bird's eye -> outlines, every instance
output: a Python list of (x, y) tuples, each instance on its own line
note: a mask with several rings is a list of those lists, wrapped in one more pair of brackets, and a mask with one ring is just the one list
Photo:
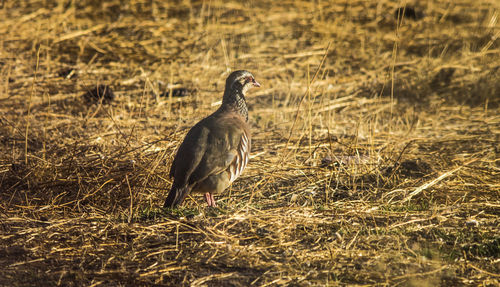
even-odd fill
[(246, 83), (250, 83), (254, 81), (253, 80), (252, 77), (246, 77), (245, 80)]

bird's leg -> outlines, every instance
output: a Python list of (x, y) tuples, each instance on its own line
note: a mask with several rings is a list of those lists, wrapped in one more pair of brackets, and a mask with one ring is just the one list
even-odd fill
[(208, 192), (207, 191), (204, 195), (206, 201), (209, 207), (212, 206), (211, 199), (211, 194)]
[(211, 204), (212, 202), (212, 207), (216, 207), (216, 203), (214, 198), (212, 193), (211, 195), (210, 193)]

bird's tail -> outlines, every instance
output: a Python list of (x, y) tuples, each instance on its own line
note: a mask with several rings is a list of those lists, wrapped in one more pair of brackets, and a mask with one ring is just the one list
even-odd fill
[(179, 205), (183, 202), (185, 198), (188, 194), (189, 190), (188, 186), (180, 187), (172, 186), (172, 187), (166, 199), (163, 207), (166, 208), (170, 208), (175, 207)]

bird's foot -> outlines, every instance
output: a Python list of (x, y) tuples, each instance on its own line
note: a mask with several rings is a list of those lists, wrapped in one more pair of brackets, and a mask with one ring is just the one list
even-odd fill
[(210, 194), (211, 204), (212, 202), (212, 207), (216, 207), (216, 205), (217, 207), (216, 202), (212, 194)]
[(212, 194), (208, 192), (204, 194), (205, 198), (205, 199), (209, 207), (216, 207), (216, 203), (214, 198)]

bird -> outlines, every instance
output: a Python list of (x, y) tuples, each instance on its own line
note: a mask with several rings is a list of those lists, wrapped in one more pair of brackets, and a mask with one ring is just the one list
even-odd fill
[(217, 110), (197, 123), (190, 129), (179, 147), (172, 163), (169, 175), (174, 180), (164, 204), (164, 208), (172, 208), (182, 204), (187, 195), (193, 192), (204, 194), (205, 199), (209, 207), (216, 207), (216, 202), (213, 195), (223, 192), (242, 172), (248, 163), (251, 146), (251, 136), (248, 121), (248, 109), (245, 96), (249, 89), (261, 86), (250, 72), (243, 70), (233, 71), (227, 78), (221, 105)]

